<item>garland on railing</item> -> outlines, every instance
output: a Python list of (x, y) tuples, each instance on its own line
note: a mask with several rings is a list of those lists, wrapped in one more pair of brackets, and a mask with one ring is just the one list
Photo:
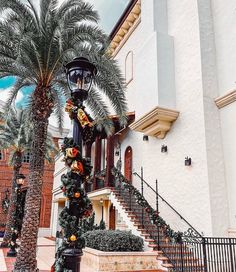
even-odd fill
[(181, 235), (182, 237), (182, 232), (175, 232), (166, 222), (159, 214), (158, 212), (151, 207), (147, 201), (137, 189), (123, 176), (121, 172), (114, 167), (112, 171), (113, 174), (115, 179), (115, 184), (119, 186), (119, 184), (123, 185), (124, 189), (127, 189), (135, 198), (137, 203), (144, 208), (144, 209), (148, 214), (150, 221), (154, 224), (163, 229), (165, 235), (170, 238), (174, 240), (175, 242), (179, 242), (180, 238)]

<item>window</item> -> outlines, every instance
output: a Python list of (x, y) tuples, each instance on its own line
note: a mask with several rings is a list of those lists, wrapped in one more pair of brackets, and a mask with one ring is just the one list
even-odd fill
[(23, 160), (24, 163), (29, 163), (30, 161), (30, 154), (28, 151), (28, 153), (24, 155)]
[(0, 150), (0, 160), (3, 160), (4, 155), (3, 157), (3, 152), (4, 151)]

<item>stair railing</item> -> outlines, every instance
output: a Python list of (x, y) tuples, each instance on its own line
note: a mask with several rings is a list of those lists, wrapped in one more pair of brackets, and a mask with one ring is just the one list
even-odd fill
[[(172, 266), (173, 271), (182, 272), (236, 272), (236, 238), (221, 238), (203, 237), (177, 210), (158, 193), (158, 181), (156, 180), (155, 189), (144, 180), (143, 175), (143, 170), (141, 167), (141, 175), (135, 172), (133, 174), (139, 178), (141, 182), (141, 185), (139, 190), (135, 187), (116, 169), (114, 169), (115, 184), (121, 195), (123, 194), (123, 198), (126, 199), (128, 191), (129, 199), (129, 209), (131, 210), (135, 208), (134, 201), (140, 206), (142, 207), (141, 221), (142, 229), (148, 228), (151, 238), (155, 240), (157, 244), (157, 249), (162, 251)], [(150, 227), (150, 223), (156, 228)], [(149, 202), (145, 199), (149, 197)], [(150, 191), (154, 194), (152, 197)], [(147, 216), (148, 214), (149, 222), (147, 220)], [(155, 203), (151, 202), (155, 199)], [(148, 191), (144, 189), (151, 189)], [(153, 204), (152, 207), (149, 203)]]
[(159, 197), (177, 216), (178, 214), (179, 218), (185, 222), (189, 229), (191, 229), (197, 236), (202, 237), (202, 235), (186, 220), (174, 207), (161, 196), (158, 192), (158, 182), (156, 179), (156, 190), (143, 179), (143, 167), (141, 167), (141, 177), (137, 172), (133, 172), (133, 175), (137, 176), (141, 181), (141, 193), (143, 197), (144, 195), (144, 184), (153, 191), (156, 197), (156, 209), (158, 214), (159, 212)]

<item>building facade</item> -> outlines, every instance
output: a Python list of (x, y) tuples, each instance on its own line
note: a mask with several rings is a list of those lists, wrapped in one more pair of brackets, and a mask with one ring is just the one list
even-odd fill
[[(39, 236), (50, 236), (50, 229), (51, 207), (52, 197), (53, 177), (55, 166), (54, 168), (54, 163), (49, 163), (45, 161), (45, 167), (43, 181), (42, 195), (40, 217), (40, 221)], [(2, 205), (4, 199), (10, 199), (10, 193), (12, 184), (13, 168), (7, 163), (9, 162), (10, 150), (4, 150), (0, 148), (0, 201)], [(20, 172), (26, 176), (26, 181), (24, 185), (23, 190), (27, 190), (27, 180), (29, 172), (29, 168), (30, 156), (29, 154), (25, 154)], [(51, 134), (56, 145), (59, 139), (63, 138), (68, 132), (67, 130), (64, 130), (63, 134), (60, 134), (58, 129), (50, 124), (49, 127), (49, 131)], [(7, 211), (1, 204), (0, 208), (0, 223), (2, 224), (6, 223)], [(0, 103), (0, 111), (4, 104), (1, 100)]]
[[(97, 178), (99, 171), (106, 168), (104, 179), (107, 179), (107, 163), (115, 165), (121, 157), (121, 170), (136, 188), (140, 188), (140, 179), (131, 174), (135, 172), (139, 173), (143, 167), (145, 181), (155, 189), (157, 178), (159, 193), (185, 218), (201, 233), (207, 236), (236, 236), (236, 169), (234, 165), (236, 161), (236, 131), (233, 117), (236, 113), (235, 69), (236, 65), (236, 31), (232, 26), (236, 16), (233, 0), (227, 0), (226, 3), (219, 0), (186, 0), (182, 1), (168, 0), (132, 0), (111, 34), (111, 45), (113, 57), (118, 61), (126, 80), (127, 88), (127, 97), (130, 120), (128, 127), (114, 135), (111, 150), (110, 139), (100, 139), (92, 146), (91, 153)], [(96, 178), (94, 190), (88, 194), (93, 201), (98, 223), (101, 218), (105, 219), (108, 228), (130, 228), (110, 198), (110, 188), (112, 184), (108, 182), (104, 184), (105, 189), (98, 188)], [(58, 159), (54, 176), (53, 202), (51, 228), (53, 236), (58, 226), (58, 212), (64, 205), (65, 200), (60, 189), (59, 175), (65, 170)], [(144, 190), (144, 194), (149, 203), (155, 206), (155, 197)], [(166, 146), (168, 152), (161, 152), (162, 146)], [(108, 150), (113, 153), (108, 163)], [(166, 221), (175, 221), (168, 214)], [(115, 156), (118, 149), (120, 156)]]

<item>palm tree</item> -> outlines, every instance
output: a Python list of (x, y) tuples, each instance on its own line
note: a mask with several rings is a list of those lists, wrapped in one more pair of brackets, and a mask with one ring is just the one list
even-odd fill
[[(0, 0), (0, 13), (4, 13), (4, 20), (0, 22), (0, 77), (15, 76), (17, 80), (6, 104), (6, 110), (13, 101), (19, 90), (25, 86), (35, 86), (29, 105), (33, 127), (32, 155), (30, 164), (29, 187), (26, 198), (25, 214), (23, 222), (21, 245), (15, 265), (15, 271), (35, 271), (37, 266), (36, 257), (36, 247), (39, 222), (40, 201), (44, 166), (45, 146), (49, 118), (53, 110), (58, 117), (59, 127), (62, 127), (63, 113), (62, 106), (65, 98), (69, 95), (62, 65), (79, 56), (87, 57), (96, 67), (98, 71), (94, 86), (89, 93), (86, 104), (96, 117), (97, 124), (101, 124), (101, 120), (107, 120), (109, 109), (105, 102), (104, 97), (109, 99), (114, 110), (120, 117), (120, 123), (126, 123), (125, 115), (126, 107), (123, 78), (117, 64), (107, 52), (108, 41), (106, 35), (97, 27), (98, 15), (93, 9), (91, 5), (79, 0), (65, 0), (60, 6), (57, 0), (40, 0), (39, 11), (34, 7), (33, 0), (26, 0), (27, 4), (23, 4), (20, 0)], [(106, 121), (105, 124), (110, 124)]]
[[(15, 189), (16, 187), (16, 178), (20, 171), (22, 165), (22, 161), (25, 154), (30, 153), (31, 143), (32, 139), (31, 126), (32, 126), (29, 122), (27, 112), (22, 110), (18, 111), (11, 109), (8, 117), (5, 121), (2, 113), (0, 120), (3, 120), (3, 124), (0, 124), (0, 145), (1, 149), (9, 149), (10, 153), (9, 162), (8, 162), (13, 168), (13, 173), (11, 193), (10, 203), (9, 205), (7, 217), (6, 227), (4, 236), (2, 246), (8, 245), (12, 233), (11, 228), (14, 223), (13, 220), (13, 216), (15, 211), (16, 193)], [(47, 161), (52, 162), (52, 155), (56, 154), (57, 150), (54, 145), (52, 139), (48, 137), (47, 140), (47, 144), (46, 153), (45, 157)]]

